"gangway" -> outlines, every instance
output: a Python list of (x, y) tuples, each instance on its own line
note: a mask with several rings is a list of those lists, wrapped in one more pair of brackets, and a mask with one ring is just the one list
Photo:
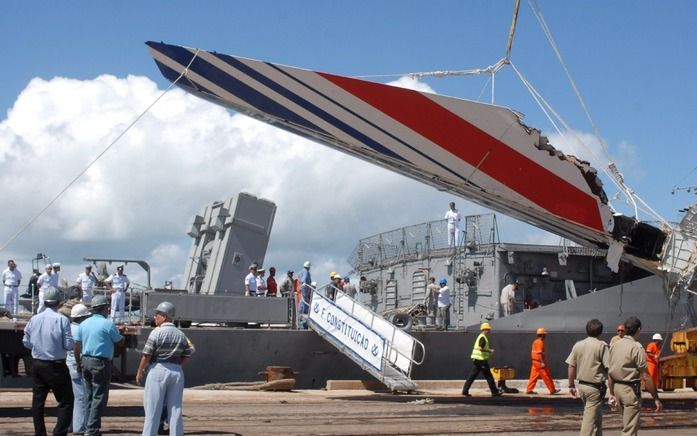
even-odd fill
[[(310, 312), (307, 318), (309, 326), (323, 338), (365, 370), (384, 384), (392, 391), (414, 391), (417, 387), (410, 377), (413, 366), (422, 364), (425, 356), (425, 347), (421, 342), (331, 285), (327, 285), (314, 291), (310, 303)], [(327, 297), (326, 290), (335, 290), (335, 300)]]

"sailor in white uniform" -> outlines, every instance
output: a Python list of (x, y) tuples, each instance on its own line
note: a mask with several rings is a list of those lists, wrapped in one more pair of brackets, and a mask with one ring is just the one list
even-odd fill
[(96, 277), (92, 271), (92, 265), (88, 264), (85, 267), (85, 272), (80, 273), (76, 281), (77, 286), (81, 289), (82, 293), (82, 297), (81, 302), (87, 305), (91, 304), (93, 296), (93, 289), (95, 284), (97, 280)]
[(245, 296), (256, 296), (257, 286), (256, 275), (257, 277), (257, 265), (252, 263), (249, 267), (249, 274), (245, 278), (244, 284), (245, 288)]
[(37, 285), (39, 288), (39, 300), (37, 309), (37, 313), (41, 313), (45, 309), (44, 300), (44, 294), (47, 289), (52, 286), (51, 284), (51, 280), (53, 268), (51, 264), (47, 264), (45, 267), (45, 271), (37, 280)]
[(459, 224), (461, 220), (461, 216), (459, 212), (455, 207), (455, 203), (450, 201), (449, 206), (449, 210), (445, 213), (444, 219), (447, 220), (448, 238), (448, 246), (457, 245), (459, 238)]
[(60, 288), (60, 273), (61, 265), (59, 262), (55, 262), (52, 266), (52, 273), (50, 277), (50, 281), (51, 285), (49, 285), (56, 288)]
[[(123, 272), (124, 267), (121, 265), (117, 267), (117, 273), (109, 276), (105, 281), (113, 291), (111, 299), (111, 309), (110, 318), (116, 323), (123, 323), (125, 320), (125, 293), (130, 283), (127, 277)], [(115, 316), (118, 309), (119, 314), (118, 318)]]
[(4, 298), (3, 300), (6, 310), (10, 311), (15, 319), (18, 312), (19, 300), (19, 294), (18, 289), (22, 276), (20, 272), (16, 267), (14, 260), (8, 260), (8, 268), (3, 271), (2, 276), (2, 282), (4, 286)]

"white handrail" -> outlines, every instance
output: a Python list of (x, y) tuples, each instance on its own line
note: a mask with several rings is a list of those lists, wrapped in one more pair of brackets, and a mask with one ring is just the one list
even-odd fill
[[(377, 316), (386, 322), (392, 329), (392, 333), (391, 338), (384, 338), (387, 344), (383, 358), (383, 360), (387, 361), (392, 364), (395, 368), (409, 375), (411, 371), (411, 364), (420, 365), (425, 361), (425, 347), (422, 342), (410, 335), (404, 332), (411, 340), (415, 344), (421, 348), (421, 358), (418, 362), (414, 357), (416, 349), (412, 349), (412, 355), (408, 356), (397, 348), (394, 347), (395, 339), (398, 328), (370, 310), (359, 304), (360, 307), (370, 313), (371, 316), (369, 328), (374, 329), (374, 322)], [(333, 288), (334, 292), (334, 302), (339, 296), (347, 298), (351, 301), (350, 312), (352, 316), (356, 315), (355, 309), (357, 301), (350, 297), (337, 287), (330, 283), (315, 290), (315, 291), (324, 290), (324, 295), (327, 295), (326, 289)], [(404, 371), (399, 366), (395, 365), (398, 357), (393, 360), (388, 358), (393, 352), (406, 359), (411, 363), (408, 371)]]

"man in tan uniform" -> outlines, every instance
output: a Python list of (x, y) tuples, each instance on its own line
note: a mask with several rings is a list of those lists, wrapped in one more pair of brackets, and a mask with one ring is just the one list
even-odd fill
[(623, 430), (622, 435), (637, 435), (639, 430), (641, 403), (641, 388), (640, 383), (642, 374), (645, 380), (646, 388), (654, 400), (657, 413), (663, 409), (652, 379), (648, 375), (646, 355), (642, 345), (636, 341), (641, 331), (641, 321), (636, 317), (632, 316), (626, 320), (624, 324), (626, 335), (611, 346), (610, 351), (609, 381), (610, 401), (617, 401), (623, 411)]
[[(586, 326), (587, 338), (576, 343), (566, 361), (568, 365), (568, 375), (569, 391), (573, 397), (580, 397), (584, 405), (584, 411), (580, 435), (585, 436), (602, 436), (602, 404), (606, 390), (607, 370), (610, 355), (607, 343), (597, 338), (603, 333), (603, 324), (597, 319), (591, 319)], [(578, 379), (578, 389), (574, 381)]]

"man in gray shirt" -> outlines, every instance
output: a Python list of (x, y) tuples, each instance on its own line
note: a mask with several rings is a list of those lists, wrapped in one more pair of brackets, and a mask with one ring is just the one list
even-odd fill
[(172, 322), (175, 314), (174, 304), (164, 301), (157, 306), (155, 316), (156, 329), (151, 332), (143, 348), (142, 356), (136, 377), (137, 385), (142, 383), (146, 366), (150, 367), (145, 385), (144, 400), (145, 417), (143, 435), (156, 435), (162, 412), (162, 406), (166, 408), (168, 416), (171, 436), (184, 434), (183, 427), (182, 404), (184, 385), (184, 374), (181, 366), (190, 359), (195, 350), (193, 346), (183, 332), (176, 328)]

